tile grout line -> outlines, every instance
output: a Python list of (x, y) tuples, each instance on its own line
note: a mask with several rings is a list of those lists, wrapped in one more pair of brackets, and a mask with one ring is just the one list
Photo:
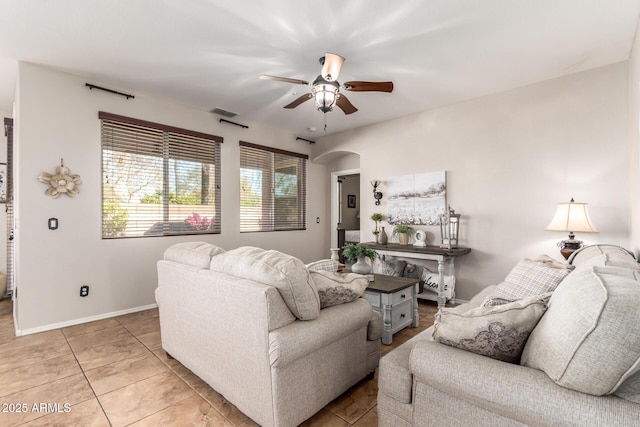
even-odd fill
[[(194, 397), (192, 396), (183, 399), (172, 404), (171, 405), (161, 409), (157, 411), (147, 415), (137, 420), (133, 421), (130, 423), (125, 425), (125, 427), (128, 426), (135, 424), (156, 414), (181, 403)], [(155, 374), (158, 375), (160, 374)]]
[[(187, 381), (183, 378), (167, 363), (150, 348), (145, 344), (118, 319), (114, 319), (124, 328), (153, 356), (157, 359), (163, 364), (181, 381), (186, 385), (199, 397), (208, 404), (210, 408), (220, 415), (223, 419), (227, 420), (231, 424), (233, 424), (228, 418), (221, 413), (202, 395)], [(192, 397), (188, 397), (165, 408), (163, 408), (136, 421), (134, 423), (153, 415), (179, 403), (191, 398)], [(152, 375), (150, 378), (156, 375)], [(159, 349), (163, 350), (162, 348)]]
[(61, 328), (61, 331), (73, 355), (76, 362), (80, 368), (83, 375), (88, 385), (103, 413), (106, 419), (110, 426), (113, 425), (106, 412), (97, 394), (87, 376), (85, 370), (78, 360), (74, 350), (69, 343), (68, 339), (64, 333)]
[[(197, 390), (177, 372), (165, 361), (146, 345), (122, 323), (116, 317), (116, 321), (117, 321), (139, 342), (154, 356), (162, 363), (175, 375), (184, 383), (191, 389), (193, 390), (196, 395), (202, 399), (216, 412), (224, 419), (231, 424), (236, 425), (219, 411)], [(160, 349), (164, 351), (161, 346)]]
[[(377, 399), (376, 397), (376, 401), (371, 408), (370, 408), (352, 422), (350, 422), (344, 418), (341, 415), (334, 413), (331, 409), (327, 409), (330, 413), (337, 417), (346, 423), (350, 426), (354, 426), (361, 419), (367, 414), (375, 408), (377, 407)], [(350, 388), (359, 387), (361, 382), (364, 381), (374, 381), (374, 379), (369, 380), (365, 380), (363, 377), (363, 380), (361, 380)], [(377, 379), (375, 379), (375, 380), (377, 384)], [(375, 368), (378, 369), (378, 367)]]
[(179, 373), (174, 370), (169, 364), (162, 360), (162, 357), (158, 356), (155, 352), (151, 351), (152, 354), (162, 363), (170, 370), (182, 381), (190, 388), (194, 391), (196, 395), (202, 399), (216, 412), (224, 419), (231, 424), (234, 425), (227, 417), (215, 408), (213, 404), (207, 400), (207, 398), (201, 394), (198, 390), (187, 381), (181, 377)]
[[(98, 396), (90, 382), (83, 367), (79, 362), (72, 349), (73, 355), (80, 367), (85, 378), (103, 412), (110, 426), (113, 425), (106, 412)], [(115, 317), (113, 319), (147, 350), (147, 352), (156, 357), (152, 350), (148, 348), (145, 344), (140, 341), (137, 336)], [(116, 390), (119, 390), (128, 386), (148, 379), (160, 374), (162, 373), (158, 373), (110, 391), (104, 394), (110, 393)], [(168, 407), (159, 410), (127, 425), (130, 425), (159, 412), (168, 408)], [(107, 366), (110, 364), (120, 362), (127, 359), (125, 356), (125, 358), (102, 366)], [(101, 367), (96, 367), (93, 369), (97, 369)], [(67, 340), (67, 344), (71, 347)], [(175, 372), (174, 373), (182, 380)]]
[[(31, 389), (43, 386), (50, 383), (64, 379), (69, 378), (78, 374), (72, 374), (62, 377), (57, 377), (49, 381), (43, 383), (30, 386), (23, 389), (17, 390), (11, 393), (4, 395), (0, 395), (0, 398), (4, 398), (11, 395), (24, 392)], [(35, 362), (20, 366), (19, 368), (26, 367), (37, 364), (39, 362)], [(75, 355), (70, 347), (69, 348), (75, 359)], [(63, 337), (67, 340), (63, 333)], [(61, 355), (56, 357), (62, 357)], [(81, 371), (83, 369), (80, 367)], [(68, 343), (67, 341), (67, 345), (69, 345)], [(77, 363), (77, 358), (76, 361)]]
[[(60, 333), (78, 366), (93, 395), (100, 407), (106, 419), (110, 426), (114, 426), (113, 425), (102, 404), (96, 392), (86, 374), (87, 370), (82, 365), (79, 361), (76, 354), (71, 345), (67, 336), (62, 327), (57, 329)], [(122, 328), (126, 330), (130, 335), (144, 347), (147, 352), (155, 357), (162, 363), (177, 377), (191, 389), (195, 392), (195, 394), (204, 400), (208, 405), (225, 419), (228, 419), (218, 411), (185, 380), (167, 364), (162, 361), (159, 357), (130, 330), (116, 318), (114, 318)], [(56, 378), (54, 380), (32, 386), (15, 392), (18, 393), (48, 384), (52, 382), (71, 377), (78, 374), (73, 374), (66, 377)], [(190, 398), (189, 397), (159, 410), (142, 418), (143, 419), (148, 417)], [(31, 422), (35, 420), (42, 419), (50, 414), (43, 413), (43, 415), (19, 424), (20, 425)], [(74, 406), (78, 404), (86, 402), (93, 398), (88, 398), (88, 399), (78, 402)], [(130, 384), (133, 384), (155, 376), (154, 374), (149, 377)], [(91, 331), (84, 334), (76, 335), (79, 336), (89, 334), (97, 331)], [(133, 423), (140, 421), (141, 420), (137, 420)], [(124, 388), (128, 385), (119, 388)], [(11, 393), (6, 396), (13, 394), (15, 393)], [(109, 328), (105, 328), (101, 330), (108, 329)]]
[[(84, 369), (78, 360), (63, 331), (63, 335), (73, 354), (82, 372), (105, 416), (111, 427), (113, 425), (106, 412), (96, 392), (88, 378)], [(122, 323), (116, 318), (114, 318), (119, 324), (125, 330), (137, 341), (142, 345), (149, 354), (157, 358), (153, 351), (138, 339), (138, 337)], [(162, 373), (158, 373), (110, 391), (107, 394), (112, 392), (140, 382), (161, 374)], [(159, 410), (127, 425), (130, 425), (150, 416), (162, 411), (179, 402), (177, 402), (167, 407)], [(180, 376), (167, 365), (165, 364), (180, 380), (186, 383)], [(122, 360), (126, 360), (127, 358), (122, 359), (103, 366), (107, 366), (113, 363), (121, 362)], [(94, 368), (95, 369), (102, 367), (102, 366)], [(181, 402), (187, 399), (183, 399)]]

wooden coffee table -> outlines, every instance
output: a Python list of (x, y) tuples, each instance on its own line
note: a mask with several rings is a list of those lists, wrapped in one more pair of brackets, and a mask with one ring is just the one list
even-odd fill
[(415, 279), (374, 274), (375, 280), (370, 282), (363, 297), (368, 300), (374, 309), (382, 313), (384, 325), (384, 330), (382, 340), (383, 344), (388, 345), (392, 343), (392, 335), (402, 329), (408, 326), (417, 327), (419, 323), (417, 296), (418, 293), (419, 279)]

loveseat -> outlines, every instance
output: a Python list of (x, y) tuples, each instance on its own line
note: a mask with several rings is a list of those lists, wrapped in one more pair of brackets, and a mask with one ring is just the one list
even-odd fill
[[(571, 425), (580, 426), (640, 426), (640, 266), (629, 252), (614, 245), (593, 245), (575, 252), (566, 266), (553, 266), (567, 270), (555, 289), (514, 302), (496, 301), (496, 293), (510, 284), (508, 278), (532, 277), (530, 266), (540, 269), (540, 264), (555, 264), (547, 259), (521, 261), (500, 285), (488, 287), (464, 305), (439, 311), (434, 325), (384, 356), (380, 362), (379, 373), (378, 414), (380, 426), (512, 426), (516, 425), (549, 426)], [(484, 345), (478, 345), (480, 339), (491, 335), (491, 327), (500, 326), (505, 331), (504, 325), (492, 321), (488, 330), (466, 331), (472, 338), (460, 339), (465, 327), (495, 314), (509, 313), (514, 317), (533, 316), (532, 331), (520, 331), (510, 336), (523, 338), (521, 348), (506, 357), (503, 351), (518, 347), (486, 339)]]
[(352, 295), (341, 285), (325, 302), (319, 295), (320, 284), (337, 280), (340, 284), (357, 283), (363, 293), (368, 279), (353, 274), (339, 275), (325, 271), (310, 270), (298, 258), (278, 252), (246, 247), (227, 251), (204, 242), (184, 242), (168, 248), (158, 263), (158, 287), (156, 293), (159, 308), (162, 348), (207, 383), (241, 411), (262, 426), (295, 426), (310, 417), (353, 385), (374, 372), (378, 365), (383, 326), (381, 317), (365, 299)]

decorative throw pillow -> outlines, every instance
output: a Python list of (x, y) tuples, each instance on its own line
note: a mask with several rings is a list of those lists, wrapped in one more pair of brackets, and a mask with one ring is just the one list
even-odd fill
[(552, 380), (563, 387), (598, 396), (612, 393), (640, 370), (640, 271), (616, 267), (596, 267), (586, 270), (580, 270), (573, 273), (557, 288), (549, 302), (549, 309), (532, 334), (524, 349), (521, 364), (544, 371)]
[(321, 270), (319, 271), (311, 270), (310, 272), (317, 289), (320, 302), (320, 308), (323, 309), (327, 307), (354, 301), (363, 295), (368, 284), (368, 279), (362, 275), (353, 273), (343, 274)]
[(313, 262), (306, 265), (306, 268), (311, 271), (329, 271), (336, 272), (339, 266), (339, 262), (329, 259), (325, 259)]
[(425, 268), (422, 266), (410, 263), (407, 264), (404, 270), (403, 277), (415, 279), (420, 281), (419, 286), (418, 294), (422, 293), (424, 290), (424, 283), (422, 280), (423, 273)]
[(424, 268), (422, 266), (410, 263), (407, 263), (405, 268), (404, 270), (403, 277), (411, 278), (419, 280), (421, 280), (423, 274)]
[(390, 276), (402, 277), (406, 266), (407, 265), (406, 261), (393, 259), (388, 260), (384, 258), (378, 258), (374, 265), (374, 273)]
[[(424, 284), (424, 290), (429, 291), (434, 293), (438, 293), (439, 279), (439, 273), (431, 271), (424, 267), (423, 272), (421, 279)], [(452, 285), (454, 277), (452, 276), (444, 276), (444, 296), (448, 299), (453, 298)]]
[(210, 270), (223, 272), (240, 277), (276, 287), (292, 314), (301, 320), (313, 320), (319, 315), (320, 305), (317, 290), (308, 270), (298, 258), (273, 250), (268, 250), (252, 247), (240, 247), (211, 258)]
[(514, 301), (531, 296), (540, 295), (547, 292), (552, 292), (558, 285), (571, 271), (572, 267), (553, 260), (547, 256), (539, 256), (539, 261), (531, 260), (526, 258), (519, 261), (517, 265), (512, 269), (503, 282), (499, 284), (491, 295), (483, 302), (483, 306), (492, 306), (501, 304), (507, 301)]
[(461, 313), (451, 309), (444, 308), (436, 316), (433, 335), (434, 340), (440, 343), (510, 363), (518, 363), (527, 340), (529, 336), (544, 313), (551, 293), (547, 293), (494, 307), (478, 307)]

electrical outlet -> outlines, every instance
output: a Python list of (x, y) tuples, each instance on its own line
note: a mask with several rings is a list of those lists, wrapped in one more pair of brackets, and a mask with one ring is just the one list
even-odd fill
[(89, 292), (89, 287), (88, 285), (84, 285), (80, 287), (80, 295), (81, 297), (85, 297), (88, 296)]

